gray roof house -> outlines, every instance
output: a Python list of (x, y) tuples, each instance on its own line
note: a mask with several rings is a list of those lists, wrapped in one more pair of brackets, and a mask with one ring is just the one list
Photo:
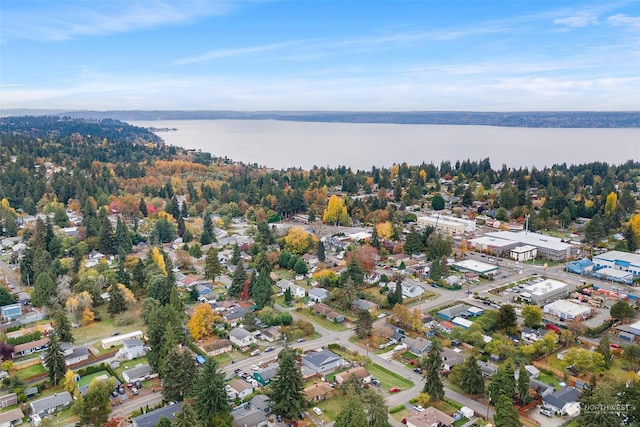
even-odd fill
[(232, 423), (234, 427), (262, 427), (267, 426), (267, 418), (265, 412), (258, 409), (248, 409), (250, 410), (238, 411), (233, 413), (233, 419)]
[(157, 376), (157, 374), (153, 374), (150, 365), (146, 364), (140, 364), (132, 368), (124, 371), (122, 375), (123, 375), (123, 379), (127, 382), (135, 382), (135, 381), (147, 379), (152, 377)]
[(482, 361), (483, 360), (477, 360), (477, 363), (480, 367), (483, 376), (490, 378), (497, 373), (498, 369), (499, 368), (495, 365), (491, 363)]
[(450, 371), (454, 366), (461, 364), (466, 360), (467, 356), (459, 352), (457, 352), (448, 348), (443, 348), (441, 351), (441, 356), (443, 363), (443, 368)]
[(316, 351), (310, 352), (302, 356), (302, 363), (312, 371), (318, 374), (323, 374), (332, 372), (345, 364), (344, 360), (338, 355), (328, 350), (322, 350), (320, 351)]
[(458, 316), (464, 312), (468, 310), (469, 306), (463, 304), (460, 304), (438, 311), (438, 316), (444, 319), (449, 321)]
[(578, 402), (578, 399), (580, 395), (580, 391), (572, 387), (566, 387), (544, 397), (543, 398), (543, 406), (554, 411), (556, 413), (562, 415), (566, 415), (570, 407)]
[(5, 427), (5, 426), (9, 427), (21, 424), (23, 419), (25, 415), (19, 407), (14, 409), (0, 413), (0, 426)]
[(29, 405), (33, 414), (37, 414), (42, 417), (60, 410), (65, 409), (72, 403), (73, 399), (70, 393), (66, 391), (32, 401)]
[(178, 403), (171, 405), (166, 406), (162, 408), (154, 410), (136, 417), (132, 421), (132, 427), (155, 427), (160, 419), (160, 418), (165, 417), (172, 421), (174, 418), (176, 413), (180, 412), (182, 409), (183, 402), (178, 402)]
[(277, 374), (279, 367), (278, 363), (273, 363), (262, 369), (253, 373), (254, 379), (263, 386), (268, 385), (271, 381)]
[(256, 343), (256, 339), (251, 333), (246, 330), (242, 328), (233, 328), (229, 333), (229, 338), (231, 342), (239, 347), (246, 347), (253, 343)]
[(352, 305), (352, 309), (361, 310), (366, 310), (372, 313), (378, 309), (378, 305), (377, 304), (367, 300), (363, 299), (358, 299), (354, 301)]
[(308, 292), (308, 296), (310, 300), (317, 302), (322, 302), (328, 298), (329, 294), (327, 290), (323, 288), (321, 288), (315, 287)]
[(554, 387), (548, 384), (533, 378), (530, 378), (530, 388), (534, 390), (538, 396), (544, 397), (553, 393), (555, 389)]
[(404, 343), (410, 352), (414, 354), (419, 356), (428, 351), (432, 347), (432, 343), (426, 339), (422, 337), (417, 337), (415, 338), (405, 338)]
[(260, 394), (258, 394), (251, 399), (250, 402), (251, 407), (257, 409), (266, 413), (271, 413), (271, 402), (268, 396)]

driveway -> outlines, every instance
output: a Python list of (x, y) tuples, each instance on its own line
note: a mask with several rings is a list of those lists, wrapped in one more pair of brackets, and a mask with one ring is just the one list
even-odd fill
[(559, 427), (563, 425), (569, 419), (566, 417), (560, 417), (555, 415), (552, 417), (548, 417), (540, 413), (541, 406), (538, 405), (527, 412), (527, 415), (540, 423), (541, 426), (548, 427)]

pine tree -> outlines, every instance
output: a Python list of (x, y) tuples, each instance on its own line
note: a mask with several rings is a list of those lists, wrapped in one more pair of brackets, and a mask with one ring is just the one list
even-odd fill
[(278, 355), (279, 361), (278, 373), (272, 381), (270, 385), (271, 389), (270, 398), (273, 403), (273, 412), (289, 419), (296, 419), (306, 405), (305, 397), (303, 392), (304, 384), (300, 367), (296, 362), (296, 350), (286, 346)]
[(163, 398), (168, 401), (181, 401), (186, 397), (192, 394), (198, 374), (197, 367), (190, 353), (178, 349), (174, 346), (166, 357), (162, 376), (164, 385), (162, 391)]
[(51, 299), (57, 294), (57, 288), (55, 283), (48, 272), (43, 271), (37, 276), (34, 287), (34, 290), (31, 297), (32, 304), (37, 307), (47, 306), (51, 303)]
[(215, 236), (211, 216), (208, 212), (203, 215), (203, 230), (202, 234), (200, 238), (200, 244), (204, 246), (209, 244), (215, 241)]
[(610, 347), (610, 342), (608, 337), (604, 336), (600, 341), (598, 345), (595, 350), (595, 351), (599, 353), (603, 356), (605, 365), (605, 369), (610, 369), (613, 363), (613, 358)]
[(240, 249), (238, 244), (237, 243), (233, 245), (232, 255), (230, 261), (231, 265), (236, 265), (240, 262), (241, 254)]
[(44, 356), (44, 363), (49, 374), (49, 378), (54, 386), (58, 385), (59, 382), (63, 380), (67, 369), (63, 352), (57, 337), (53, 336), (50, 340)]
[(219, 255), (217, 249), (211, 246), (207, 252), (205, 262), (205, 266), (204, 275), (205, 279), (211, 280), (215, 281), (218, 276), (222, 273), (222, 267), (219, 261)]
[(122, 220), (120, 216), (118, 216), (117, 221), (114, 238), (115, 247), (117, 253), (127, 254), (131, 252), (133, 244), (131, 234), (128, 229), (126, 225)]
[(122, 290), (116, 283), (109, 288), (109, 301), (108, 305), (107, 310), (111, 315), (115, 315), (123, 312), (127, 310), (126, 302)]
[(480, 367), (475, 356), (473, 354), (463, 362), (461, 371), (460, 386), (466, 393), (473, 394), (480, 394), (484, 393), (484, 381)]
[(395, 304), (403, 304), (402, 283), (400, 282), (402, 282), (401, 278), (397, 278), (396, 285), (394, 289)]
[(75, 340), (72, 333), (71, 323), (68, 318), (66, 312), (61, 309), (57, 309), (51, 314), (51, 318), (53, 323), (55, 333), (57, 338), (62, 342), (66, 342), (73, 343)]
[(426, 354), (421, 361), (421, 365), (425, 372), (424, 377), (425, 384), (423, 388), (423, 392), (428, 393), (433, 400), (442, 400), (444, 397), (444, 387), (441, 379), (442, 361), (438, 344), (434, 342)]
[(172, 424), (173, 427), (203, 427), (199, 420), (198, 417), (193, 408), (189, 403), (185, 401), (182, 406), (181, 411), (175, 414)]
[(205, 362), (204, 367), (196, 382), (194, 389), (194, 394), (196, 403), (195, 410), (201, 422), (203, 427), (218, 427), (219, 424), (214, 424), (214, 420), (221, 415), (229, 414), (230, 410), (227, 400), (227, 395), (225, 389), (224, 373), (217, 368), (217, 362), (212, 358), (207, 358)]
[(258, 307), (260, 309), (270, 304), (272, 300), (273, 290), (273, 284), (271, 279), (270, 279), (268, 270), (264, 267), (260, 272), (253, 285), (250, 294), (255, 303)]
[(247, 274), (242, 262), (239, 262), (233, 275), (232, 282), (228, 291), (229, 296), (234, 297), (238, 297), (243, 292), (244, 288), (244, 284), (247, 278)]
[(350, 387), (346, 394), (346, 398), (342, 407), (335, 420), (334, 427), (369, 427), (369, 423), (358, 393), (351, 387)]
[(161, 416), (163, 417), (160, 417), (157, 424), (156, 423), (156, 427), (172, 427), (173, 424), (169, 418), (165, 416)]
[(141, 198), (139, 204), (139, 210), (143, 217), (146, 217), (148, 214), (148, 212), (146, 204), (143, 198)]
[(512, 400), (516, 390), (516, 387), (513, 364), (511, 360), (508, 360), (505, 364), (499, 367), (497, 373), (492, 378), (489, 388), (489, 394), (492, 402), (497, 402), (500, 396), (505, 396)]
[(326, 258), (325, 247), (323, 242), (321, 241), (323, 240), (318, 240), (317, 249), (317, 255), (318, 259), (320, 262), (324, 262)]
[(373, 318), (368, 310), (358, 310), (355, 331), (358, 338), (362, 339), (370, 335), (372, 330), (373, 322)]
[(520, 365), (517, 384), (517, 392), (518, 398), (521, 404), (525, 405), (529, 403), (531, 399), (529, 392), (530, 382), (529, 376), (524, 364)]
[(292, 294), (290, 287), (289, 287), (285, 289), (284, 295), (284, 299), (285, 303), (291, 303), (293, 299)]
[(522, 426), (519, 420), (519, 415), (518, 411), (513, 404), (512, 400), (506, 396), (502, 395), (499, 398), (495, 407), (495, 411), (494, 420), (496, 427), (518, 427)]
[(370, 427), (382, 427), (388, 424), (388, 406), (384, 397), (376, 388), (369, 388), (362, 391), (361, 395), (366, 412), (369, 424)]
[(101, 223), (98, 239), (98, 250), (106, 254), (116, 254), (115, 249), (113, 228), (107, 214), (106, 210), (102, 207), (97, 215), (100, 220), (100, 225)]
[(109, 396), (115, 385), (111, 379), (105, 381), (94, 379), (91, 383), (88, 390), (84, 396), (78, 399), (74, 405), (74, 410), (79, 417), (81, 425), (98, 427), (106, 424), (111, 413), (111, 402)]

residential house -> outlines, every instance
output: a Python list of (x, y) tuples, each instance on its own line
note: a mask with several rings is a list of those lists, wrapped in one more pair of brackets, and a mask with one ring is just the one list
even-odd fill
[(132, 427), (154, 427), (159, 423), (160, 418), (165, 417), (172, 421), (177, 413), (181, 412), (182, 408), (183, 402), (178, 402), (146, 413), (134, 418), (132, 421)]
[(230, 381), (228, 385), (230, 388), (231, 393), (227, 394), (235, 393), (235, 398), (242, 399), (249, 395), (253, 393), (253, 386), (246, 381), (238, 378), (235, 378)]
[(253, 373), (253, 376), (256, 381), (263, 386), (268, 385), (271, 381), (277, 374), (279, 366), (277, 363), (273, 363), (258, 371)]
[(438, 316), (447, 321), (451, 321), (454, 318), (458, 316), (469, 309), (470, 307), (464, 304), (459, 304), (454, 306), (443, 309), (437, 312)]
[(530, 378), (534, 379), (539, 377), (540, 371), (540, 370), (534, 366), (532, 365), (525, 365), (525, 369)]
[(256, 339), (251, 333), (246, 330), (242, 328), (233, 328), (229, 333), (229, 338), (231, 342), (241, 348), (247, 347), (252, 344), (256, 344)]
[(37, 396), (38, 392), (38, 388), (34, 386), (35, 387), (29, 387), (24, 389), (23, 394), (28, 398), (26, 399), (31, 399)]
[(530, 379), (529, 387), (535, 391), (536, 395), (543, 398), (548, 395), (552, 394), (555, 390), (553, 386), (533, 378)]
[(246, 313), (253, 311), (249, 308), (244, 308), (239, 306), (235, 306), (223, 312), (222, 316), (225, 320), (231, 327), (235, 327), (239, 324)]
[(151, 365), (145, 364), (138, 364), (133, 368), (123, 371), (123, 379), (128, 383), (145, 380), (157, 376), (157, 374), (152, 373)]
[(391, 262), (397, 267), (402, 266), (400, 265), (404, 262), (406, 263), (410, 258), (411, 260), (410, 256), (404, 253), (401, 253), (397, 254), (389, 255), (388, 260)]
[(436, 327), (442, 331), (443, 332), (448, 334), (452, 333), (452, 332), (455, 327), (455, 326), (452, 322), (448, 321), (442, 321), (438, 323)]
[[(88, 348), (86, 344), (81, 346), (75, 347), (70, 343), (63, 342), (59, 343), (64, 354), (66, 366), (70, 366), (79, 363), (89, 358), (89, 353)], [(44, 365), (44, 355), (42, 356), (43, 360)]]
[(0, 307), (0, 315), (4, 321), (12, 321), (18, 318), (22, 315), (22, 305), (18, 303), (14, 304), (11, 304)]
[[(403, 297), (408, 298), (416, 298), (421, 296), (425, 291), (423, 287), (413, 283), (405, 282), (401, 283)], [(397, 285), (397, 282), (390, 282), (386, 284), (390, 291), (394, 292)]]
[(347, 380), (351, 375), (355, 375), (361, 383), (366, 384), (371, 384), (372, 376), (365, 367), (355, 367), (339, 373), (335, 374), (335, 381), (339, 384), (341, 384)]
[(25, 415), (20, 408), (16, 408), (5, 412), (0, 413), (0, 427), (12, 427), (21, 424), (23, 419)]
[(372, 302), (364, 299), (356, 299), (352, 304), (352, 309), (355, 310), (365, 310), (370, 312), (371, 313), (375, 313), (378, 309), (379, 308), (378, 304)]
[(231, 341), (228, 339), (218, 339), (212, 343), (205, 346), (204, 349), (208, 355), (213, 356), (217, 356), (229, 352), (233, 350)]
[(329, 294), (327, 290), (323, 288), (321, 288), (315, 287), (308, 292), (309, 300), (317, 302), (322, 302), (328, 298)]
[(323, 375), (334, 371), (345, 364), (344, 360), (338, 355), (328, 350), (321, 350), (319, 351), (314, 351), (304, 354), (301, 359), (303, 364), (304, 365), (317, 374)]
[(316, 266), (319, 261), (317, 256), (312, 254), (303, 254), (301, 258), (303, 259), (310, 269)]
[(301, 287), (286, 279), (280, 279), (276, 284), (277, 288), (278, 287), (284, 292), (289, 289), (293, 298), (296, 299), (303, 298), (306, 294), (305, 288)]
[(467, 356), (458, 351), (452, 350), (448, 348), (443, 348), (441, 351), (441, 356), (443, 364), (443, 368), (449, 372), (454, 366), (461, 364), (466, 360)]
[(274, 326), (271, 326), (261, 331), (261, 336), (262, 334), (263, 339), (269, 342), (274, 342), (279, 340), (283, 337), (278, 327)]
[(531, 344), (545, 336), (548, 331), (547, 329), (533, 329), (529, 327), (524, 327), (521, 332), (521, 337), (524, 343)]
[(6, 408), (6, 407), (18, 404), (17, 395), (16, 393), (12, 393), (0, 396), (0, 408)]
[(249, 402), (251, 407), (262, 411), (266, 414), (271, 413), (271, 401), (268, 396), (262, 394), (258, 394), (253, 397)]
[(426, 339), (419, 336), (415, 338), (406, 338), (403, 343), (406, 345), (408, 350), (415, 355), (420, 356), (428, 351), (432, 347), (432, 343)]
[(477, 360), (477, 364), (479, 365), (482, 372), (482, 376), (490, 378), (492, 377), (496, 374), (498, 370), (498, 366), (491, 363), (480, 360)]
[(146, 353), (145, 347), (143, 342), (135, 337), (131, 339), (126, 339), (122, 341), (123, 346), (116, 355), (116, 359), (121, 360), (132, 360), (140, 357), (144, 357)]
[(69, 407), (73, 401), (71, 394), (67, 391), (63, 391), (55, 394), (32, 401), (29, 405), (31, 409), (31, 413), (39, 415), (41, 417), (51, 414), (57, 411), (65, 409)]
[(407, 427), (452, 427), (455, 421), (452, 417), (439, 410), (434, 407), (429, 407), (421, 411), (414, 414), (407, 418), (406, 423)]
[(250, 409), (248, 410), (244, 409), (239, 411), (235, 411), (232, 413), (233, 417), (232, 425), (235, 427), (264, 427), (268, 425), (267, 418), (266, 414), (262, 411), (257, 409)]
[(333, 396), (334, 389), (326, 382), (321, 382), (309, 386), (305, 388), (303, 392), (305, 396), (305, 399), (309, 405), (310, 404), (322, 401), (329, 398)]
[(580, 391), (573, 387), (566, 387), (544, 397), (543, 398), (543, 406), (546, 408), (551, 410), (560, 415), (569, 415), (574, 414), (576, 409), (575, 406), (578, 405), (578, 413), (579, 411), (579, 406), (578, 399), (580, 395)]
[(12, 354), (12, 358), (16, 358), (30, 354), (39, 351), (43, 351), (47, 346), (50, 339), (46, 337), (39, 340), (17, 345), (15, 346)]
[(344, 321), (344, 316), (334, 310), (330, 307), (324, 304), (317, 303), (312, 306), (312, 309), (316, 315), (324, 315), (327, 319), (336, 323), (340, 323)]

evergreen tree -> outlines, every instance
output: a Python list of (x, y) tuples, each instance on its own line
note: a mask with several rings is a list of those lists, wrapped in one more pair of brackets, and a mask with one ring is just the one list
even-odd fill
[(440, 353), (440, 349), (437, 343), (433, 342), (426, 355), (421, 358), (421, 365), (424, 371), (424, 378), (425, 384), (423, 388), (423, 392), (428, 393), (432, 400), (442, 400), (444, 397), (444, 387), (441, 379), (442, 361)]
[(50, 305), (52, 298), (56, 296), (57, 288), (55, 283), (48, 272), (43, 271), (37, 276), (34, 287), (34, 290), (31, 297), (31, 301), (34, 306), (39, 307)]
[(203, 427), (217, 427), (221, 424), (214, 424), (214, 420), (221, 415), (229, 414), (230, 410), (225, 389), (224, 373), (217, 368), (217, 362), (212, 358), (207, 358), (203, 369), (196, 382), (194, 389), (194, 395), (196, 403), (195, 410), (201, 422)]
[(107, 213), (105, 209), (101, 208), (98, 214), (98, 217), (100, 221), (100, 229), (98, 239), (98, 250), (105, 254), (115, 254), (114, 234), (112, 226)]
[(355, 331), (359, 339), (363, 339), (371, 334), (373, 323), (373, 318), (371, 314), (368, 310), (361, 310), (363, 309), (359, 310), (358, 309)]
[(497, 402), (500, 396), (505, 396), (511, 400), (516, 392), (516, 387), (513, 364), (511, 360), (508, 360), (505, 364), (499, 367), (497, 373), (492, 378), (489, 388), (490, 397), (492, 402)]
[(127, 310), (126, 302), (122, 290), (116, 283), (109, 288), (109, 301), (107, 309), (108, 313), (112, 315), (116, 315), (123, 312)]
[(373, 227), (372, 234), (370, 242), (371, 246), (379, 250), (380, 250), (381, 246), (381, 242), (380, 242), (377, 230), (376, 224), (374, 224)]
[(439, 281), (442, 278), (441, 263), (440, 264), (441, 259), (439, 256), (432, 261), (430, 272), (430, 278), (435, 281)]
[(255, 281), (255, 282), (251, 289), (251, 297), (260, 310), (261, 309), (272, 302), (273, 288), (273, 284), (268, 271), (266, 268), (263, 268)]
[(482, 375), (482, 372), (475, 356), (472, 355), (463, 362), (461, 371), (460, 386), (466, 393), (473, 394), (480, 394), (484, 393), (484, 379)]
[(4, 286), (0, 286), (0, 307), (3, 306), (12, 304), (16, 301), (15, 300), (14, 298)]
[(139, 203), (139, 207), (138, 208), (143, 217), (146, 217), (148, 214), (148, 212), (146, 204), (143, 198), (141, 198)]
[(73, 343), (75, 340), (72, 333), (71, 323), (68, 318), (64, 310), (60, 309), (56, 309), (51, 315), (52, 320), (56, 337), (62, 342), (66, 342)]
[(394, 289), (394, 298), (395, 304), (403, 304), (402, 284), (402, 280), (399, 276), (396, 280), (396, 286)]
[(517, 385), (517, 394), (521, 405), (526, 405), (530, 402), (531, 398), (529, 393), (530, 383), (530, 379), (527, 371), (524, 364), (521, 364), (519, 370)]
[(351, 386), (346, 394), (346, 398), (342, 407), (335, 420), (334, 427), (369, 427), (369, 423), (359, 396)]
[(599, 353), (603, 356), (605, 365), (605, 369), (610, 369), (613, 363), (613, 358), (610, 347), (610, 343), (609, 338), (605, 335), (600, 341), (598, 345), (595, 350), (595, 351)]
[(175, 414), (172, 424), (173, 427), (202, 427), (197, 415), (190, 403), (185, 401), (182, 406), (181, 411)]
[(222, 267), (219, 261), (219, 255), (217, 250), (214, 246), (208, 249), (205, 260), (205, 266), (204, 275), (205, 279), (211, 280), (215, 281), (218, 276), (222, 273)]
[(59, 382), (63, 380), (67, 369), (63, 352), (59, 342), (58, 337), (54, 336), (50, 340), (44, 354), (44, 363), (48, 372), (50, 380), (55, 387)]
[(87, 391), (84, 396), (78, 399), (74, 405), (74, 411), (80, 418), (80, 422), (82, 426), (100, 427), (104, 426), (107, 422), (111, 413), (111, 408), (110, 393), (115, 387), (113, 380), (102, 380), (94, 379), (91, 383)]
[[(580, 395), (578, 399), (581, 405), (581, 410), (577, 420), (577, 425), (584, 426), (615, 427), (632, 424), (623, 422), (623, 417), (627, 411), (603, 410), (599, 408), (613, 408), (621, 406), (618, 395), (618, 387), (610, 380), (601, 381), (596, 385), (595, 378), (591, 385)], [(638, 401), (634, 401), (630, 406), (629, 411), (637, 411)]]
[(363, 403), (367, 416), (370, 427), (382, 427), (388, 425), (388, 406), (384, 396), (374, 388), (369, 388), (362, 391), (361, 395)]
[(290, 287), (289, 287), (285, 289), (284, 295), (284, 299), (285, 303), (290, 303), (294, 300), (293, 299), (292, 293)]
[(320, 262), (324, 262), (326, 258), (325, 247), (323, 242), (321, 241), (323, 240), (318, 240), (317, 249), (317, 255), (318, 259)]
[(233, 265), (238, 265), (241, 259), (241, 254), (239, 246), (236, 242), (233, 247), (232, 254), (232, 258), (231, 256), (230, 263)]
[(173, 424), (169, 418), (165, 416), (163, 416), (159, 418), (158, 422), (155, 427), (172, 427)]
[(305, 396), (303, 392), (304, 384), (300, 367), (296, 362), (296, 350), (286, 346), (278, 355), (278, 359), (279, 366), (277, 374), (270, 384), (271, 391), (270, 396), (273, 412), (289, 419), (296, 419), (298, 415), (302, 412), (306, 404)]
[(164, 385), (162, 391), (163, 398), (168, 401), (181, 401), (186, 397), (191, 395), (198, 375), (197, 367), (191, 354), (187, 352), (177, 349), (175, 345), (166, 357), (162, 376)]
[(117, 254), (121, 253), (126, 254), (131, 253), (133, 244), (130, 232), (126, 225), (122, 220), (120, 216), (118, 216), (115, 232), (114, 240)]
[(233, 272), (233, 277), (232, 282), (228, 291), (229, 297), (237, 297), (241, 295), (243, 291), (245, 282), (247, 278), (247, 274), (242, 262), (239, 262), (234, 273)]
[(364, 283), (365, 272), (362, 266), (356, 257), (353, 252), (347, 265), (347, 268), (345, 273), (346, 275), (345, 279), (351, 279), (356, 287), (362, 286)]
[(412, 227), (409, 234), (406, 237), (404, 249), (407, 254), (411, 255), (415, 253), (419, 253), (423, 251), (423, 247), (422, 238), (420, 234), (416, 232), (415, 228)]
[(501, 395), (497, 401), (495, 408), (494, 422), (497, 427), (518, 427), (522, 426), (519, 419), (519, 415), (518, 411), (513, 404), (512, 400), (506, 396)]
[(212, 222), (210, 213), (206, 212), (203, 216), (203, 230), (202, 234), (200, 238), (200, 244), (204, 246), (209, 244), (215, 241), (215, 236)]
[(497, 329), (509, 332), (517, 328), (517, 318), (514, 306), (509, 304), (505, 304), (500, 307), (498, 313), (498, 317), (496, 323), (496, 327)]

